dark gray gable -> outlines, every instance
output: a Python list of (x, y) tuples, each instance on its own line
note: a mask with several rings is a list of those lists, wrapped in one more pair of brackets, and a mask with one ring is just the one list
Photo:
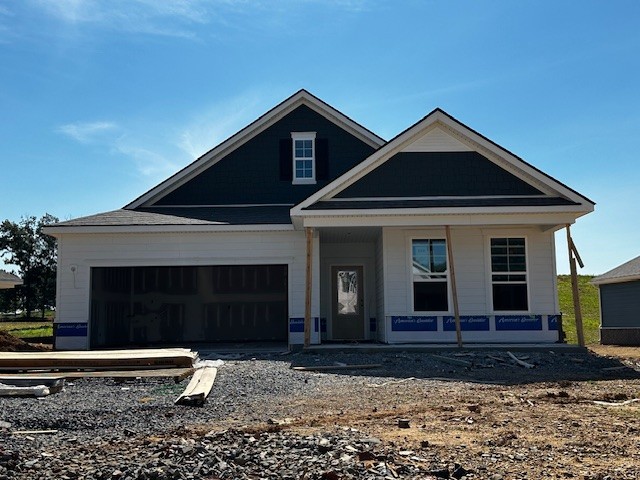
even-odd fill
[[(154, 206), (183, 205), (293, 204), (298, 203), (369, 156), (375, 149), (305, 105), (301, 105), (274, 124), (248, 141), (188, 182), (156, 201)], [(317, 169), (319, 180), (314, 185), (292, 185), (290, 170), (284, 171), (291, 162), (283, 161), (288, 152), (281, 156), (281, 145), (291, 144), (291, 132), (308, 132), (316, 132), (318, 164)]]
[(397, 154), (368, 174), (336, 195), (334, 198), (407, 197), (460, 196), (490, 196), (503, 195), (507, 196), (540, 195), (544, 193), (489, 160), (478, 152), (403, 152)]

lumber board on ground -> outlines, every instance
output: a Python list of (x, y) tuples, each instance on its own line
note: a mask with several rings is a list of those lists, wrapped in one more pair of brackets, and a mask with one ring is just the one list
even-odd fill
[(206, 367), (202, 368), (197, 368), (189, 383), (181, 395), (176, 399), (175, 403), (185, 405), (202, 405), (209, 394), (211, 390), (217, 374), (217, 368), (213, 367)]
[(292, 370), (301, 371), (316, 371), (339, 370), (369, 369), (377, 368), (381, 367), (381, 364), (355, 364), (353, 365), (329, 365), (307, 366), (295, 366), (291, 367)]
[(41, 352), (0, 352), (0, 371), (7, 371), (37, 369), (61, 369), (98, 368), (165, 367), (191, 367), (197, 358), (197, 353), (184, 349), (145, 349), (141, 350), (87, 351)]
[(3, 383), (3, 379), (29, 379), (33, 378), (37, 379), (48, 380), (62, 378), (135, 378), (139, 377), (146, 378), (161, 378), (166, 377), (181, 380), (193, 374), (195, 368), (189, 367), (183, 367), (179, 368), (165, 368), (138, 370), (116, 370), (82, 371), (48, 372), (26, 373), (19, 373), (0, 375), (0, 383)]

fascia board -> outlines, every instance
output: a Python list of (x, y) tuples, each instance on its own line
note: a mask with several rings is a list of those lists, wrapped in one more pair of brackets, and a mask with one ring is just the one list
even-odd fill
[(408, 208), (386, 209), (356, 209), (306, 210), (296, 216), (306, 217), (321, 216), (357, 216), (396, 215), (400, 216), (405, 215), (432, 215), (477, 214), (534, 214), (557, 213), (579, 213), (583, 215), (591, 212), (593, 210), (588, 210), (582, 205), (563, 205), (561, 206), (549, 206), (545, 207), (533, 206), (487, 207), (466, 207)]
[(56, 237), (66, 234), (95, 234), (118, 233), (194, 233), (205, 232), (238, 232), (291, 231), (295, 230), (293, 225), (289, 224), (280, 224), (274, 225), (270, 224), (268, 225), (158, 225), (140, 225), (118, 226), (75, 226), (47, 227), (43, 228), (44, 233)]
[(536, 226), (552, 224), (563, 226), (575, 220), (575, 215), (568, 213), (551, 214), (512, 215), (506, 214), (501, 215), (459, 214), (388, 216), (381, 215), (375, 216), (362, 216), (358, 215), (338, 217), (324, 216), (306, 217), (302, 219), (302, 227), (372, 227), (421, 227), (450, 225), (463, 226), (493, 226), (498, 225), (508, 227), (525, 225), (530, 226)]
[(299, 106), (304, 104), (334, 123), (353, 134), (374, 148), (378, 148), (385, 143), (383, 139), (355, 122), (348, 117), (305, 90), (301, 90), (258, 118), (253, 122), (209, 151), (181, 170), (124, 207), (126, 209), (134, 209), (144, 205), (162, 195), (168, 194), (216, 163), (230, 152), (236, 149), (272, 125)]

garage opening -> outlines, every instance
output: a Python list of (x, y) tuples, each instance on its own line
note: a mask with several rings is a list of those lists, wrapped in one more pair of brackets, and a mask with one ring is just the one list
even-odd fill
[(287, 342), (288, 331), (287, 265), (226, 265), (222, 266), (136, 267), (95, 267), (91, 269), (91, 296), (90, 329), (91, 348), (115, 348), (119, 347), (227, 342)]

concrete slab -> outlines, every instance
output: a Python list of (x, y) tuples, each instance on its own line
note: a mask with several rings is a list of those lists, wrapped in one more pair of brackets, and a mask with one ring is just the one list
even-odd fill
[(405, 351), (420, 352), (454, 351), (477, 350), (520, 351), (548, 351), (568, 353), (582, 352), (586, 352), (588, 348), (573, 344), (545, 344), (527, 343), (507, 344), (503, 343), (489, 344), (485, 343), (479, 344), (468, 343), (463, 345), (462, 350), (455, 343), (451, 344), (385, 344), (371, 343), (351, 344), (333, 343), (329, 344), (313, 345), (303, 349), (303, 352), (313, 353), (330, 352), (397, 352)]

